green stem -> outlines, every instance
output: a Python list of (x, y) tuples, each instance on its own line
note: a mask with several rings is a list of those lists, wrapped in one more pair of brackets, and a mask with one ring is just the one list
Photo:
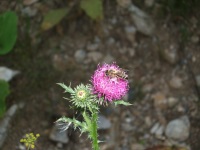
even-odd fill
[(92, 146), (94, 150), (99, 150), (98, 140), (97, 136), (98, 138), (97, 129), (97, 123), (98, 117), (97, 116), (97, 112), (96, 111), (92, 113), (92, 130), (91, 128), (92, 132), (91, 130), (92, 140)]

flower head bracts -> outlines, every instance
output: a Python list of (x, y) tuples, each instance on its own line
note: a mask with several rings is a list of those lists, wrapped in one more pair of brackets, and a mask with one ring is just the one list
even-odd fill
[(88, 108), (96, 108), (96, 107), (95, 103), (94, 105), (96, 98), (94, 94), (92, 94), (91, 87), (90, 85), (85, 85), (81, 84), (79, 85), (75, 88), (74, 89), (74, 93), (71, 93), (71, 100), (70, 100), (74, 105), (75, 106), (80, 108), (84, 108), (85, 110), (86, 106)]
[(126, 79), (115, 76), (116, 77), (111, 77), (107, 75), (107, 71), (109, 70), (113, 70), (116, 72), (118, 72), (122, 70), (121, 68), (114, 63), (112, 64), (103, 64), (101, 67), (100, 64), (92, 77), (93, 91), (94, 93), (98, 95), (99, 98), (104, 97), (105, 100), (111, 101), (116, 100), (120, 100), (128, 91), (128, 82)]

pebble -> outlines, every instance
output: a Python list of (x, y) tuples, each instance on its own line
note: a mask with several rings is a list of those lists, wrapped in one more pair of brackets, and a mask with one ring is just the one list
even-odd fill
[(156, 92), (158, 93), (153, 94), (152, 97), (154, 101), (154, 107), (157, 108), (162, 109), (166, 109), (167, 107), (167, 100), (166, 96), (162, 93), (160, 92)]
[(156, 0), (145, 0), (145, 5), (148, 7), (152, 7), (154, 5), (155, 1)]
[(81, 49), (79, 50), (77, 50), (74, 55), (76, 61), (80, 63), (81, 62), (83, 62), (84, 58), (85, 60), (86, 54), (85, 50)]
[(8, 129), (10, 122), (12, 118), (16, 112), (18, 108), (18, 105), (15, 104), (11, 106), (6, 113), (3, 119), (2, 121), (1, 119), (0, 126), (0, 149), (3, 144), (7, 136)]
[(99, 115), (98, 122), (98, 130), (105, 130), (110, 128), (111, 127), (111, 123), (110, 120), (108, 120), (105, 116), (101, 115)]
[(106, 43), (107, 45), (111, 45), (115, 44), (116, 41), (115, 40), (113, 37), (110, 37), (107, 41)]
[(166, 128), (165, 133), (167, 137), (172, 139), (174, 140), (181, 141), (185, 141), (189, 136), (190, 124), (189, 120), (187, 116), (182, 116), (184, 117), (181, 117), (177, 119), (173, 120), (168, 123)]
[(170, 87), (177, 89), (181, 88), (183, 86), (182, 81), (183, 80), (179, 77), (178, 76), (174, 76), (170, 81), (169, 83)]
[(168, 99), (168, 103), (167, 101), (169, 107), (173, 107), (174, 106), (178, 103), (178, 99), (173, 97), (169, 97)]
[(163, 57), (167, 62), (171, 64), (175, 64), (177, 61), (177, 56), (178, 58), (176, 49), (165, 49), (163, 52)]
[(99, 44), (97, 43), (93, 43), (95, 44), (91, 44), (87, 45), (87, 48), (85, 48), (89, 51), (94, 51), (98, 49), (99, 48)]
[(139, 143), (135, 143), (131, 144), (131, 150), (145, 150), (145, 149), (144, 145), (138, 144)]
[(26, 5), (30, 5), (37, 2), (39, 0), (23, 0), (23, 4)]
[(133, 5), (129, 5), (129, 10), (132, 14), (132, 18), (136, 27), (137, 30), (142, 33), (146, 35), (150, 36), (154, 33), (155, 25), (155, 24), (149, 15), (148, 15), (143, 11), (134, 5), (132, 4)]
[(103, 56), (102, 53), (98, 52), (89, 52), (88, 54), (88, 58), (92, 60), (92, 61), (97, 63), (101, 60)]
[(132, 4), (131, 0), (117, 0), (118, 5), (124, 8), (126, 8)]
[(199, 37), (194, 35), (194, 36), (191, 37), (191, 41), (195, 44), (199, 42)]
[(108, 54), (104, 57), (103, 62), (106, 63), (110, 63), (114, 62), (115, 58), (109, 54)]
[(198, 75), (195, 77), (197, 86), (200, 87), (200, 75)]
[(23, 15), (25, 15), (29, 17), (33, 17), (37, 14), (38, 10), (35, 8), (30, 7), (26, 7), (21, 10)]
[(67, 130), (63, 131), (62, 130), (58, 124), (55, 124), (52, 129), (50, 134), (50, 138), (51, 140), (56, 142), (65, 144), (68, 143), (69, 139), (67, 135)]
[(13, 70), (6, 67), (0, 67), (0, 80), (4, 80), (8, 82), (9, 81), (15, 76), (21, 72), (14, 70)]

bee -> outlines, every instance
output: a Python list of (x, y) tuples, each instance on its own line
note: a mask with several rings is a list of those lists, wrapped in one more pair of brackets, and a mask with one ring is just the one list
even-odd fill
[(106, 70), (105, 74), (107, 74), (105, 75), (111, 78), (125, 79), (126, 81), (128, 79), (128, 75), (127, 75), (125, 70), (121, 69), (108, 69), (110, 70)]

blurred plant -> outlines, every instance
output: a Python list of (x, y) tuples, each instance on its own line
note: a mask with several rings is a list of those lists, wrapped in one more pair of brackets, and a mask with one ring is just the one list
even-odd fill
[(37, 139), (40, 135), (40, 134), (33, 135), (35, 134), (32, 133), (28, 133), (30, 134), (26, 134), (25, 137), (25, 138), (20, 139), (20, 142), (25, 144), (25, 145), (27, 148), (27, 150), (32, 149), (36, 148), (35, 147), (35, 143)]
[(166, 0), (168, 1), (164, 0), (158, 0), (158, 2), (159, 2), (164, 5), (162, 6), (173, 14), (171, 15), (175, 15), (175, 17), (179, 16), (184, 17), (186, 17), (190, 12), (194, 10), (195, 6), (197, 8), (199, 5), (200, 4), (198, 0), (190, 0), (192, 1), (184, 0)]
[(8, 96), (10, 92), (9, 88), (9, 84), (5, 81), (4, 80), (0, 80), (0, 116), (1, 118), (4, 114), (6, 109), (6, 105), (5, 101), (7, 96)]
[(0, 15), (0, 54), (7, 54), (13, 47), (16, 41), (17, 37), (17, 14), (16, 16), (15, 12), (9, 11), (7, 12), (6, 12)]
[(58, 84), (66, 90), (64, 91), (71, 94), (71, 96), (69, 100), (72, 102), (74, 108), (81, 111), (83, 117), (83, 121), (82, 122), (76, 119), (77, 118), (70, 119), (72, 118), (63, 117), (55, 121), (66, 126), (63, 129), (67, 130), (72, 123), (74, 127), (74, 129), (78, 128), (81, 132), (81, 134), (85, 132), (88, 133), (88, 138), (92, 140), (92, 146), (94, 150), (99, 150), (99, 145), (97, 129), (98, 127), (97, 122), (98, 118), (98, 114), (100, 105), (108, 105), (108, 103), (113, 103), (117, 105), (121, 104), (126, 106), (131, 105), (131, 104), (120, 99), (127, 94), (129, 88), (128, 83), (127, 76), (128, 76), (124, 70), (120, 68), (114, 63), (112, 64), (105, 64), (101, 66), (99, 66), (91, 78), (91, 80), (92, 84), (85, 85), (81, 84), (77, 86), (77, 87), (73, 89), (69, 86), (65, 86), (67, 85), (60, 83)]
[[(0, 15), (0, 55), (6, 54), (11, 51), (16, 41), (17, 35), (17, 21), (18, 19), (16, 14), (14, 13), (16, 12), (8, 11)], [(2, 80), (0, 80), (0, 116), (1, 118), (4, 114), (6, 109), (6, 105), (5, 100), (9, 93), (10, 93), (9, 89), (9, 85), (6, 81)]]
[[(51, 10), (44, 15), (44, 18), (41, 25), (42, 30), (47, 30), (53, 27), (59, 23), (71, 10), (74, 6), (78, 6), (78, 10), (82, 9), (92, 20), (101, 20), (103, 17), (103, 5), (102, 0), (81, 0), (78, 4), (73, 4), (72, 6), (67, 8), (67, 7), (59, 9)], [(74, 3), (78, 2), (76, 1), (74, 1)]]

